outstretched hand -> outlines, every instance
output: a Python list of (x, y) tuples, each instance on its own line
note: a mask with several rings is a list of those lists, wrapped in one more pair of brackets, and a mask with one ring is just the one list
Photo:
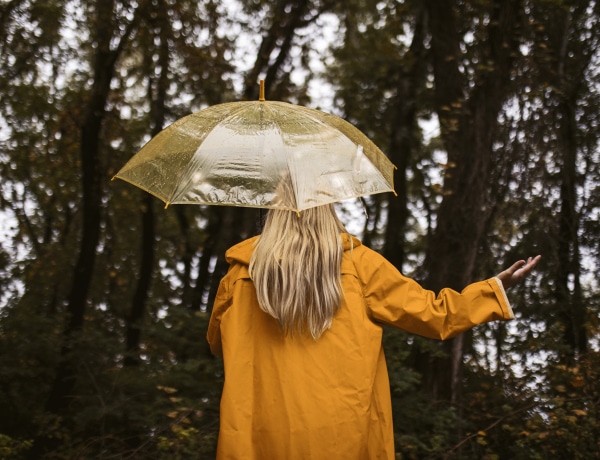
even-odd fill
[(497, 276), (502, 282), (505, 289), (506, 289), (516, 284), (524, 279), (538, 263), (541, 258), (541, 254), (534, 258), (530, 257), (526, 260), (521, 260), (515, 263), (510, 267), (499, 274)]

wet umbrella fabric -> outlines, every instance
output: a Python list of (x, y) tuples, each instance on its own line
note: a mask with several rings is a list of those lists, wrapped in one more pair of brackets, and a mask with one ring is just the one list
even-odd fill
[(167, 205), (187, 203), (285, 209), (297, 211), (350, 198), (393, 191), (393, 165), (380, 149), (359, 130), (341, 118), (321, 111), (283, 102), (261, 101), (226, 103), (213, 106), (182, 118), (165, 129), (147, 143), (114, 177), (133, 184), (163, 200)]

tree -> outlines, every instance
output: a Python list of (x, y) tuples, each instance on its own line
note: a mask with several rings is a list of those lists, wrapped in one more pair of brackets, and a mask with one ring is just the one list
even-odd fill
[[(565, 360), (572, 364), (578, 356), (588, 352), (588, 338), (586, 312), (582, 283), (582, 256), (580, 230), (585, 219), (580, 211), (585, 199), (581, 191), (584, 181), (585, 169), (578, 168), (580, 163), (589, 164), (588, 152), (584, 150), (581, 140), (584, 135), (581, 131), (587, 121), (580, 118), (583, 114), (577, 107), (587, 105), (585, 99), (590, 92), (585, 76), (589, 69), (594, 53), (593, 43), (599, 39), (592, 31), (595, 18), (591, 24), (588, 12), (597, 7), (597, 4), (562, 2), (561, 8), (536, 8), (535, 14), (544, 18), (546, 26), (539, 30), (536, 43), (546, 45), (536, 55), (539, 72), (544, 75), (549, 89), (545, 102), (547, 117), (551, 122), (553, 138), (552, 147), (556, 149), (556, 162), (560, 172), (559, 179), (560, 207), (556, 231), (557, 243), (553, 256), (556, 272), (555, 300), (559, 311), (559, 319), (564, 328), (563, 342), (567, 349)], [(592, 129), (588, 135), (596, 131)]]

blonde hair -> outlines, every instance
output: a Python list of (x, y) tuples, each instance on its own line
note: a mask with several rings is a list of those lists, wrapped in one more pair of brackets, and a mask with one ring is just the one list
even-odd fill
[(268, 213), (263, 231), (259, 238), (250, 261), (249, 272), (255, 286), (259, 305), (262, 310), (279, 321), (284, 333), (291, 334), (309, 332), (316, 341), (331, 326), (332, 320), (340, 305), (343, 293), (341, 286), (341, 264), (343, 253), (342, 239), (340, 233), (346, 231), (336, 214), (333, 205), (325, 205), (307, 209), (298, 214), (293, 211), (271, 209)]

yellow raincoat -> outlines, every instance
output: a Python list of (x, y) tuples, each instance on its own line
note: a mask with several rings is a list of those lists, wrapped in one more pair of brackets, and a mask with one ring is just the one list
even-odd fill
[(259, 309), (253, 284), (247, 271), (256, 237), (242, 242), (225, 253), (231, 269), (221, 282), (213, 309), (207, 336), (212, 352), (224, 358), (225, 380), (221, 402), (217, 459), (294, 460), (354, 460), (394, 459), (394, 450), (391, 403), (388, 374), (382, 346), (382, 322), (416, 334), (442, 340), (456, 335), (484, 322), (511, 319), (513, 315), (500, 281), (496, 278), (471, 284), (460, 293), (446, 288), (437, 296), (403, 275), (382, 256), (353, 239), (351, 251), (350, 236), (343, 234), (344, 254), (342, 265), (343, 302), (330, 327), (316, 342), (311, 336), (285, 337), (276, 320)]

